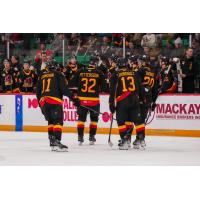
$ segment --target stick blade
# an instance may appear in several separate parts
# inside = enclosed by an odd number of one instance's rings
[[[110,140],[108,143],[111,148],[113,145],[113,144]]]

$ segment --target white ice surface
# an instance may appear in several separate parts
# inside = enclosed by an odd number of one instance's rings
[[[83,146],[78,146],[76,134],[63,134],[62,142],[70,147],[68,152],[51,152],[50,149],[47,137],[47,133],[17,132],[0,132],[0,165],[39,165],[37,166],[46,165],[44,166],[61,165],[69,166],[73,165],[78,166],[82,165],[86,166],[91,165],[107,166],[146,165],[170,165],[187,166],[200,165],[200,138],[180,137],[169,137],[147,136],[146,139],[147,147],[145,151],[132,149],[127,151],[122,151],[118,150],[117,143],[119,136],[115,135],[112,135],[111,139],[114,145],[111,149],[107,144],[108,135],[97,135],[96,137],[97,141],[95,146],[90,146],[88,143],[88,134],[85,135],[85,142]]]

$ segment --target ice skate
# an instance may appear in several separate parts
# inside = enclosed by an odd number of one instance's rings
[[[133,143],[133,148],[135,149],[139,149],[140,147],[140,140],[136,138],[134,142]]]
[[[122,144],[122,140],[118,140],[118,146],[121,146]]]
[[[146,144],[144,139],[141,139],[140,141],[140,145],[141,149],[145,150]]]
[[[67,146],[62,144],[59,140],[55,140],[52,144],[51,149],[53,150],[51,151],[62,152],[67,152],[68,151],[68,147]]]
[[[127,144],[128,142],[128,147],[131,148],[131,138],[128,138]]]
[[[129,148],[128,144],[128,140],[126,139],[127,140],[122,140],[122,141],[119,146],[119,150],[128,150]]]
[[[55,141],[55,137],[50,135],[49,137],[50,147],[56,146],[54,145]]]
[[[83,144],[84,140],[83,136],[78,136],[79,147],[80,146]]]
[[[145,150],[146,144],[144,139],[136,139],[133,143],[133,148],[136,149],[140,149]]]
[[[89,143],[90,145],[94,145],[96,141],[95,136],[94,135],[90,135],[89,138]]]

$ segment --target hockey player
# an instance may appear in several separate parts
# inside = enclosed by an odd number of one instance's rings
[[[172,93],[177,92],[177,87],[178,83],[177,78],[178,80],[177,73],[176,64],[168,61],[170,60],[166,57],[162,57],[161,60],[161,69],[159,78],[160,92],[161,93]]]
[[[8,93],[19,93],[20,91],[18,85],[18,74],[15,73],[11,67],[11,64],[9,60],[7,59],[5,59],[3,63],[3,69],[1,73],[1,84],[3,92]]]
[[[77,62],[75,57],[74,57],[70,58],[70,59],[66,68],[63,68],[63,73],[64,73],[66,78],[68,82],[70,87],[72,87],[71,83],[71,79],[73,76],[81,67]]]
[[[139,67],[138,64],[138,56],[137,55],[133,55],[129,57],[128,60],[129,67],[134,71],[137,72]]]
[[[112,74],[116,71],[117,65],[117,61],[118,57],[114,55],[112,56],[111,56],[110,60],[109,64],[110,63],[108,71],[109,75],[110,73],[109,78],[110,78]]]
[[[91,119],[89,130],[89,137],[90,145],[93,145],[96,141],[95,137],[97,129],[98,118],[99,114],[98,113],[100,110],[100,103],[99,94],[102,90],[102,92],[107,92],[108,90],[107,83],[106,85],[105,77],[101,71],[96,68],[96,64],[97,60],[96,57],[91,57],[88,67],[80,69],[74,76],[71,80],[73,85],[74,85],[78,88],[77,93],[78,97],[80,100],[82,106],[78,107],[77,111],[78,115],[77,132],[78,130],[78,139],[80,146],[84,141],[84,125],[87,117],[88,111],[90,114],[90,121]],[[92,111],[85,107],[87,107],[91,109],[95,111]]]
[[[157,87],[156,89],[156,75],[155,71],[150,65],[149,59],[147,55],[142,55],[139,59],[141,63],[141,65],[139,69],[138,67],[137,74],[141,81],[144,88],[145,100],[145,102],[140,102],[140,106],[141,112],[142,123],[145,124],[145,120],[146,120],[149,109],[151,109],[152,103],[155,100],[157,92],[156,94]],[[139,137],[137,134],[134,142],[133,143],[133,147],[137,149],[141,146],[141,142]],[[142,130],[143,138],[145,138],[145,127],[143,131]],[[146,146],[145,142],[143,140],[143,146]]]
[[[110,91],[109,104],[110,110],[113,114],[116,109],[116,115],[121,141],[119,145],[119,150],[128,150],[129,146],[130,135],[130,131],[132,127],[134,122],[136,129],[136,133],[142,145],[144,141],[144,135],[143,133],[144,129],[144,125],[142,122],[139,103],[144,101],[144,91],[140,81],[136,75],[131,69],[126,67],[126,60],[123,58],[118,58],[118,66],[119,70],[115,72],[112,76],[110,80]]]
[[[74,105],[78,107],[80,104],[78,99],[74,98],[72,94],[68,88],[67,82],[65,78],[61,73],[54,70],[54,66],[51,65],[51,63],[47,63],[45,68],[42,69],[39,76],[37,83],[37,87],[36,94],[39,105],[43,114],[48,122],[48,134],[50,143],[50,147],[51,147],[53,151],[67,151],[68,147],[67,146],[62,144],[61,141],[62,132],[63,120],[63,110],[62,103],[63,95],[68,96],[74,103]]]
[[[29,61],[25,60],[23,65],[23,69],[20,74],[19,77],[20,87],[20,91],[22,92],[26,92],[24,93],[31,92],[29,93],[35,92],[36,88],[37,76],[33,70],[30,70],[30,66]]]

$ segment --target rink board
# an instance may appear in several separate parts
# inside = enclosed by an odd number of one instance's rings
[[[153,112],[148,120],[152,122],[147,126],[147,135],[179,136],[183,136],[200,137],[200,95],[193,95],[175,94],[170,95],[163,95],[158,97],[157,103],[158,105],[154,114]],[[47,123],[42,115],[35,95],[0,95],[0,130],[34,131],[36,132],[47,131]],[[76,132],[76,126],[77,116],[76,109],[73,105],[68,98],[64,98],[63,105],[64,113],[64,125],[63,132]],[[100,115],[98,125],[98,134],[108,134],[109,130],[110,122],[110,117]],[[109,112],[108,101],[109,95],[101,95],[100,99],[101,103],[101,112],[106,113],[110,116],[112,114]],[[112,134],[118,134],[117,124],[115,120],[113,124]],[[85,125],[85,131],[88,132],[89,122],[89,116]]]

